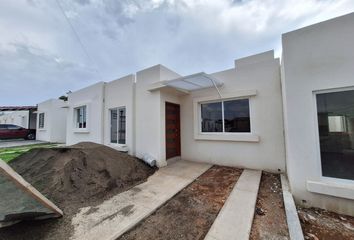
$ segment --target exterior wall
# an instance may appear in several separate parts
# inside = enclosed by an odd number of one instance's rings
[[[157,160],[158,166],[162,166],[166,165],[164,141],[165,132],[164,121],[165,123],[164,113],[162,116],[162,111],[164,111],[164,101],[170,98],[159,91],[149,91],[151,84],[158,82],[162,80],[167,80],[179,77],[178,74],[160,65],[157,65],[150,68],[138,72],[136,76],[136,117],[135,121],[136,141],[136,156],[140,158],[147,154],[153,157]]]
[[[354,13],[341,17],[317,24],[295,31],[284,34],[282,39],[283,45],[283,62],[282,66],[283,84],[284,111],[286,139],[287,171],[292,192],[297,202],[302,204],[304,199],[308,206],[314,206],[346,214],[354,215],[354,181],[350,181],[321,177],[318,126],[316,120],[316,109],[314,91],[339,89],[354,86],[354,50],[353,46],[354,38]],[[312,188],[320,190],[322,194],[308,191],[309,181],[313,181]]]
[[[12,124],[20,126],[24,128],[28,128],[29,115],[29,111],[13,111],[15,112],[6,113],[0,116],[0,124]]]
[[[39,128],[39,119],[37,116],[37,123],[36,139],[39,140],[49,142],[54,142],[65,143],[66,139],[66,127],[67,109],[63,107],[67,106],[64,101],[56,99],[51,99],[44,102],[38,104],[37,115],[44,112],[44,128]]]
[[[130,75],[108,83],[107,82],[105,89],[105,106],[104,113],[105,111],[104,120],[104,144],[116,148],[120,149],[121,146],[118,144],[114,144],[110,143],[110,136],[111,138],[110,129],[111,124],[110,119],[110,109],[114,108],[125,107],[126,109],[126,144],[129,154],[134,155],[135,153],[134,129],[133,125],[135,116],[134,102],[135,94],[135,75]]]
[[[105,82],[100,82],[95,84],[77,91],[69,94],[68,97],[67,130],[66,142],[68,146],[79,142],[88,141],[103,144],[103,131],[104,127],[103,122],[103,105]],[[74,109],[85,105],[87,106],[86,125],[86,129],[80,129],[75,127],[75,118]]]
[[[282,106],[279,59],[274,59],[273,51],[238,60],[236,62],[236,68],[212,74],[212,76],[225,83],[220,89],[221,95],[226,98],[245,97],[249,96],[250,104],[251,134],[247,133],[219,134],[213,134],[201,136],[205,139],[198,139],[199,127],[199,110],[196,106],[200,98],[206,98],[209,100],[215,100],[219,99],[216,89],[212,88],[196,91],[182,98],[181,113],[181,141],[182,158],[195,161],[210,162],[215,164],[233,166],[256,169],[263,169],[271,171],[285,171],[285,155],[283,129]]]

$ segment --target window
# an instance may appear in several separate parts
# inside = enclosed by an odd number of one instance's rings
[[[39,122],[38,127],[39,129],[43,129],[44,127],[44,113],[39,113],[38,118],[39,118]]]
[[[209,103],[205,103],[201,104],[201,131],[205,133],[208,132],[234,132],[232,133],[241,132],[251,132],[250,123],[249,103],[249,99],[238,99],[236,100],[231,100]]]
[[[346,91],[316,94],[319,136],[321,160],[322,176],[331,177],[345,179],[354,180],[354,90],[350,90]]]
[[[111,143],[126,144],[126,111],[125,107],[121,107],[123,108],[118,108],[112,109],[110,110],[111,128]]]
[[[87,108],[86,106],[82,106],[74,109],[75,113],[76,120],[75,124],[76,128],[86,128],[87,123],[86,122]]]
[[[10,124],[8,124],[7,127],[7,129],[13,130],[17,130],[21,129],[21,127],[16,125]]]

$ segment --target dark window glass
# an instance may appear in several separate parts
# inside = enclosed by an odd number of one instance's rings
[[[249,100],[247,99],[242,99],[238,100],[224,101],[224,116],[225,132],[250,132],[250,123],[249,104]]]
[[[39,116],[39,126],[37,127],[41,128],[44,128],[44,113],[40,113]]]
[[[337,92],[318,94],[316,95],[317,102],[319,135],[321,156],[322,176],[354,180],[354,90],[350,91]]]
[[[218,103],[211,103],[201,104],[201,108],[202,128],[202,132],[221,132],[223,131],[222,122],[222,107],[221,102],[216,102]]]
[[[126,142],[126,112],[125,108],[121,108],[120,110],[119,108],[119,124],[118,139],[118,143],[121,144],[125,144]]]
[[[5,124],[0,124],[0,129],[7,129],[7,125]]]
[[[17,130],[21,128],[20,126],[9,124],[7,128],[13,130]]]
[[[111,143],[117,143],[117,135],[118,131],[117,118],[117,109],[112,109],[111,112]]]
[[[76,127],[79,128],[86,128],[86,106],[81,106],[83,107],[76,108]]]

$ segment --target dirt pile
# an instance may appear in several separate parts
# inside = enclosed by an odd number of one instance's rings
[[[33,149],[10,162],[11,167],[21,175],[38,190],[52,201],[60,208],[64,211],[64,216],[59,219],[52,219],[40,221],[24,221],[9,227],[0,229],[0,239],[13,240],[65,240],[70,238],[73,230],[71,223],[72,218],[80,208],[89,206],[94,207],[116,194],[127,190],[132,187],[145,181],[155,170],[138,159],[105,146],[92,143],[85,142],[68,147],[54,148]]]
[[[134,185],[146,180],[148,176],[152,174],[154,170],[139,160],[125,153],[119,152],[109,147],[94,143],[84,142],[69,147],[51,148],[52,149],[40,148],[34,149],[18,157],[10,163],[11,167],[21,175],[37,189],[60,207],[67,203],[72,204],[85,201],[104,198],[110,192],[118,193]]]

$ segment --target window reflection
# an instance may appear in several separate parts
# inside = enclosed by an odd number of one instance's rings
[[[318,115],[318,121],[320,145],[322,172],[323,176],[331,177],[354,180],[354,90],[337,92],[318,94],[316,95]]]

